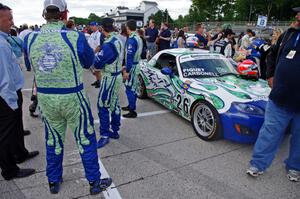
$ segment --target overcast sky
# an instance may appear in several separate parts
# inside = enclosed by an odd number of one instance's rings
[[[136,8],[142,0],[87,0],[66,0],[68,5],[69,16],[83,17],[87,18],[90,13],[95,13],[100,16],[109,11],[119,6],[126,6],[130,8]],[[14,20],[15,24],[18,26],[24,23],[28,23],[29,25],[40,24],[45,22],[42,16],[43,4],[44,0],[1,0],[1,4],[2,3],[8,6],[13,10]],[[175,19],[181,14],[184,15],[188,13],[189,8],[191,4],[191,0],[156,0],[160,9],[168,9],[172,18]]]

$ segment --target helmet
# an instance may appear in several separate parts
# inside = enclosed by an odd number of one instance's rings
[[[199,48],[199,42],[197,41],[199,41],[197,37],[195,36],[191,36],[187,38],[186,41],[186,46],[189,48]]]
[[[258,67],[256,63],[254,61],[247,59],[242,62],[238,64],[237,69],[238,73],[247,78],[254,79],[258,79],[259,75]]]

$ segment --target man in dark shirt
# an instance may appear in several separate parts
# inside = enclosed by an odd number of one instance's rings
[[[151,57],[153,57],[156,53],[157,49],[156,51],[156,43],[155,43],[159,33],[157,29],[155,27],[155,23],[153,19],[152,18],[149,22],[149,27],[146,29],[145,36],[147,43],[147,48],[149,51],[150,58]]]
[[[204,24],[200,23],[198,25],[197,23],[196,29],[196,33],[195,35],[198,39],[199,47],[203,49],[203,48],[207,48],[208,41],[210,41],[210,38],[211,40],[209,33],[206,37],[204,33],[205,28]]]
[[[283,137],[286,128],[291,122],[291,136],[289,158],[284,162],[286,163],[287,177],[292,181],[300,181],[300,99],[300,81],[299,83],[300,70],[300,7],[292,9],[297,12],[295,26],[290,28],[279,38],[277,43],[272,50],[268,57],[267,64],[268,70],[267,77],[271,86],[273,86],[265,112],[265,120],[263,126],[260,131],[259,136],[255,145],[249,170],[247,170],[247,174],[255,177],[261,174],[270,166],[273,159]]]
[[[168,27],[170,26],[166,23],[164,21],[161,25],[161,31],[159,35],[159,48],[160,52],[162,50],[169,49],[170,47],[171,36],[171,32]]]

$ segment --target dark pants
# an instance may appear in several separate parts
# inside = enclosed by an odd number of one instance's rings
[[[16,166],[15,155],[15,144],[17,135],[17,131],[16,128],[18,124],[16,111],[13,111],[1,97],[0,98],[0,166],[2,170],[1,174],[5,179],[9,179],[17,173],[19,169],[17,165]]]
[[[19,108],[15,111],[16,115],[16,122],[17,120],[16,128],[17,136],[16,134],[15,142],[16,142],[14,154],[16,158],[16,160],[22,162],[26,159],[28,155],[28,151],[25,147],[24,140],[24,131],[22,113],[22,109],[23,99],[21,90],[19,90],[18,92],[17,90],[18,100],[18,106]]]

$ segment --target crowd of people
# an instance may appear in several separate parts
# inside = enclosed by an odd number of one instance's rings
[[[299,104],[300,98],[298,77],[300,73],[299,65],[300,61],[300,8],[295,8],[296,16],[296,23],[283,33],[275,29],[272,40],[268,42],[255,37],[255,32],[249,29],[245,35],[241,34],[238,40],[234,39],[235,34],[229,25],[218,27],[212,32],[206,32],[204,23],[197,24],[195,34],[189,35],[187,28],[170,30],[168,23],[162,22],[160,29],[156,28],[155,21],[151,19],[149,25],[137,30],[136,20],[130,20],[119,29],[114,26],[114,20],[110,18],[105,18],[101,22],[92,22],[83,29],[67,18],[67,3],[63,0],[52,1],[44,0],[43,18],[48,22],[40,27],[36,26],[32,29],[25,24],[19,29],[13,28],[13,19],[11,8],[0,3],[0,156],[1,173],[5,180],[26,177],[35,173],[35,169],[21,169],[16,165],[38,155],[38,151],[28,152],[24,143],[24,136],[31,133],[24,130],[22,118],[22,94],[21,90],[24,84],[24,78],[21,70],[23,63],[28,71],[34,70],[33,92],[32,97],[33,103],[30,107],[31,116],[36,117],[35,111],[38,103],[45,126],[47,168],[46,173],[48,179],[50,192],[54,194],[59,192],[62,181],[62,167],[65,133],[68,125],[73,131],[85,171],[86,177],[90,185],[90,193],[94,195],[99,193],[111,185],[113,179],[101,177],[98,160],[97,148],[101,148],[108,144],[111,139],[119,139],[120,135],[121,115],[121,110],[129,112],[122,117],[129,118],[136,118],[137,84],[140,69],[138,64],[141,59],[150,59],[159,51],[172,48],[180,48],[189,47],[190,43],[195,47],[222,54],[228,58],[240,59],[240,52],[248,51],[245,56],[256,61],[255,54],[259,54],[260,69],[261,77],[267,79],[272,90],[265,114],[265,121],[255,145],[250,168],[246,171],[250,175],[256,177],[269,167],[279,146],[286,128],[290,123],[291,141],[290,154],[286,162],[289,180],[300,181],[300,108]],[[89,69],[95,76],[95,81],[92,85],[99,89],[99,93],[97,106],[100,123],[100,138],[97,142],[94,126],[94,121],[88,97],[84,91],[83,76],[83,69]],[[119,107],[119,91],[124,84],[129,106]]]

